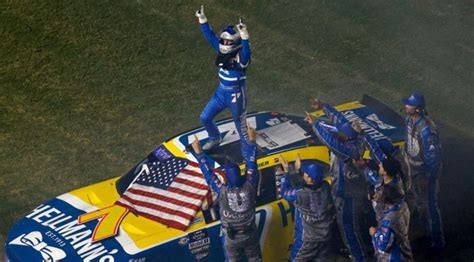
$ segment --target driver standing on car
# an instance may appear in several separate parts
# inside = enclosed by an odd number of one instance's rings
[[[414,199],[415,209],[418,211],[422,221],[429,226],[428,231],[431,238],[431,247],[436,250],[443,248],[445,243],[443,234],[441,216],[439,211],[437,198],[438,188],[438,178],[441,172],[442,167],[441,158],[441,147],[438,132],[435,124],[427,115],[425,100],[423,95],[418,93],[414,93],[401,101],[405,104],[406,120],[406,136],[405,155],[408,165],[408,172],[412,182],[411,190],[407,192],[407,197],[409,201],[413,201],[412,196]]]
[[[197,156],[201,170],[208,184],[218,195],[218,200],[220,208],[220,216],[222,227],[223,241],[223,245],[228,261],[239,261],[245,255],[249,261],[260,261],[262,260],[255,218],[256,200],[256,190],[258,178],[258,167],[256,163],[256,133],[255,129],[248,127],[249,142],[247,152],[245,176],[241,175],[241,171],[238,165],[229,161],[225,165],[225,170],[226,184],[222,183],[214,172],[212,167],[208,163],[207,156],[203,153],[198,139],[195,137],[192,147]]]
[[[202,146],[203,150],[208,150],[220,144],[222,140],[217,127],[213,121],[214,117],[228,107],[240,137],[242,155],[249,151],[245,149],[248,139],[246,123],[246,70],[250,63],[250,55],[249,34],[247,30],[247,26],[240,21],[236,26],[230,25],[224,28],[218,37],[212,30],[204,13],[204,7],[202,6],[195,14],[199,21],[201,30],[205,37],[217,54],[215,63],[218,68],[218,75],[219,83],[214,94],[204,109],[200,117],[203,124],[209,136],[208,141]]]

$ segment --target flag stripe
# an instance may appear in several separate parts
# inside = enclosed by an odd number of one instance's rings
[[[144,186],[142,185],[133,185],[131,189],[136,189],[160,195],[165,195],[176,199],[180,199],[181,201],[192,202],[200,199],[204,196],[203,195],[197,194],[195,194],[179,189],[170,188],[169,190],[164,190],[156,188]]]
[[[173,186],[174,183],[176,187],[182,187],[182,185],[187,186],[185,187],[190,187],[189,190],[190,191],[198,192],[203,191],[201,195],[205,195],[207,192],[208,187],[207,184],[200,184],[193,181],[188,180],[178,176],[179,177],[176,177],[174,181],[170,186]]]
[[[193,182],[196,183],[206,186],[207,186],[207,184],[202,177],[200,178],[192,176],[185,174],[180,174],[178,177],[182,179],[185,179]]]
[[[198,163],[193,162],[183,158],[174,157],[155,162],[144,162],[142,169],[146,172],[141,172],[134,181],[124,193],[116,202],[117,205],[126,207],[136,214],[164,224],[168,226],[182,230],[186,230],[188,226],[201,206],[209,206],[213,201],[214,197],[202,174]]]
[[[170,201],[174,201],[183,205],[185,204],[189,204],[195,206],[199,205],[200,201],[199,199],[183,197],[182,195],[178,195],[181,197],[176,197],[171,193],[164,194],[160,192],[151,192],[143,191],[139,189],[132,188],[128,190],[130,191],[129,192],[134,194],[143,196],[156,199],[167,199]]]
[[[148,194],[142,191],[128,190],[130,191],[124,194],[124,195],[135,200],[143,201],[153,203],[157,205],[162,205],[168,207],[172,207],[178,209],[184,207],[190,210],[190,213],[197,206],[198,206],[201,201],[197,200],[193,201],[193,203],[181,201],[177,199],[155,194]]]
[[[134,205],[127,201],[122,198],[124,197],[122,197],[116,201],[115,204],[130,209],[130,210],[132,213],[136,213],[136,209]]]
[[[142,212],[136,211],[137,214],[154,221],[161,223],[170,227],[178,229],[184,231],[186,230],[188,226],[191,221],[185,222],[187,223],[182,223],[178,222],[173,219],[166,219],[162,217],[157,216]]]
[[[181,169],[181,173],[187,174],[191,176],[194,176],[198,178],[203,179],[203,175],[200,173],[194,170],[183,169],[182,171]]]
[[[173,215],[159,211],[145,207],[139,206],[137,208],[137,212],[144,214],[145,213],[151,215],[155,217],[159,217],[166,220],[173,220],[183,225],[188,225],[189,223],[193,218],[192,216],[190,219],[186,219],[182,217]]]
[[[185,191],[179,188],[170,188],[169,187],[168,192],[173,193],[179,194],[183,196],[185,196],[189,198],[201,199],[203,195],[201,194],[196,194]]]
[[[174,189],[184,190],[182,191],[185,192],[191,193],[197,195],[201,196],[199,197],[194,197],[199,199],[206,195],[207,190],[205,188],[199,189],[196,188],[188,185],[176,182],[173,182],[169,187],[168,191],[169,190]]]
[[[123,197],[117,201],[116,204],[130,209],[132,212],[142,216],[146,217],[148,217],[143,214],[146,214],[147,208],[142,208],[138,206],[133,205],[133,204],[126,200]],[[161,213],[162,218],[163,216],[163,221],[172,221],[171,219],[167,219],[171,216],[170,215],[162,212],[156,211],[154,215],[150,216],[153,217],[150,219],[155,220],[157,220],[154,218],[158,218],[157,213]],[[180,221],[181,227],[186,224],[186,225],[189,224],[190,220],[184,219],[185,218],[178,217],[177,221]],[[153,211],[154,210],[150,210],[149,212]],[[165,225],[172,226],[168,224],[167,224]],[[156,222],[160,222],[162,221],[158,221]],[[187,223],[185,222],[188,221]]]
[[[142,208],[147,208],[160,212],[166,213],[169,215],[176,215],[181,217],[185,219],[191,220],[193,219],[196,212],[196,211],[185,208],[176,209],[170,208],[150,202],[138,200],[125,195],[122,197],[130,203],[134,204],[137,208],[139,210]]]
[[[189,161],[188,166],[192,166],[193,167],[199,168],[199,164],[197,162]]]

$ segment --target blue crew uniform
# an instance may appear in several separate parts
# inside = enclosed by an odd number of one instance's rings
[[[226,107],[230,110],[238,133],[241,139],[241,148],[243,155],[247,150],[244,149],[248,140],[246,121],[246,109],[247,105],[246,88],[246,71],[250,63],[251,51],[248,39],[241,39],[240,44],[232,52],[225,54],[221,53],[219,47],[219,39],[211,28],[207,22],[200,25],[201,30],[213,49],[219,53],[216,62],[218,79],[219,83],[213,95],[201,114],[200,118],[209,136],[209,140],[220,140],[220,135],[219,131],[213,120],[216,115],[223,111]]]
[[[198,155],[199,164],[206,181],[213,191],[218,193],[218,198],[223,237],[222,235],[223,248],[228,261],[241,261],[243,253],[247,257],[248,261],[261,261],[261,254],[257,230],[255,220],[256,198],[256,190],[258,179],[258,167],[256,163],[256,144],[251,141],[246,149],[246,157],[246,177],[240,176],[240,170],[237,166],[231,174],[226,171],[227,183],[225,184],[221,182],[208,162],[207,157],[204,153]],[[239,181],[234,183],[230,181]]]
[[[408,115],[406,119],[406,135],[405,154],[409,175],[412,181],[412,188],[407,193],[408,200],[414,203],[416,209],[417,209],[422,221],[427,221],[428,231],[431,237],[432,247],[437,248],[442,248],[445,244],[442,227],[442,222],[437,200],[438,188],[438,178],[442,170],[441,155],[441,147],[437,130],[433,121],[427,116],[420,114],[419,118],[414,120]]]
[[[333,186],[333,195],[336,208],[337,220],[344,243],[350,252],[352,261],[366,261],[367,257],[360,230],[360,224],[362,220],[362,211],[367,200],[367,183],[363,171],[352,164],[352,159],[358,159],[362,156],[364,149],[363,142],[358,139],[357,135],[350,140],[342,142],[335,138],[330,130],[323,124],[318,122],[313,127],[314,132],[318,137],[331,151],[335,156],[332,160],[330,170],[334,177]],[[343,115],[332,106],[328,104],[324,104],[323,110],[332,122],[337,128],[350,125]]]
[[[294,260],[297,254],[303,243],[303,238],[302,240],[303,232],[303,228],[301,216],[298,208],[296,207],[294,217],[295,225],[293,239],[293,244],[291,248],[290,261]],[[297,193],[303,189],[303,186],[291,187],[290,184],[290,180],[288,176],[284,176],[281,181],[280,193],[282,198],[293,204],[294,204],[297,199]]]
[[[382,197],[384,186],[389,185],[397,189],[401,195],[405,195],[405,185],[403,177],[404,177],[402,168],[398,171],[402,174],[393,174],[393,179],[387,183],[385,183],[383,176],[379,174],[377,165],[376,169],[369,167],[367,167],[363,170],[367,180],[373,187],[373,195],[371,196],[372,206],[375,213],[377,225],[379,226],[383,217],[383,211],[385,208]],[[384,139],[376,141],[367,135],[364,135],[364,140],[367,147],[369,149],[371,158],[378,164],[382,164],[384,160],[388,159],[389,156],[399,163],[401,168],[403,159],[400,159],[401,155],[398,148],[394,148],[391,141],[387,139]]]
[[[408,232],[410,213],[406,204],[403,200],[402,202],[396,205],[392,208],[385,209],[383,212],[383,218],[381,223],[378,227],[372,239],[373,246],[374,246],[376,261],[381,262],[386,262],[413,261],[413,258],[408,238]]]
[[[386,138],[378,140],[373,139],[368,135],[364,133],[363,139],[366,146],[369,150],[371,159],[376,163],[379,164],[385,159],[390,157],[394,159],[399,162],[401,168],[400,171],[400,177],[403,187],[404,192],[407,192],[411,187],[411,180],[408,174],[408,166],[404,158],[402,150],[398,147],[394,147],[391,140]],[[368,181],[373,185],[372,181]]]
[[[388,185],[398,189],[401,195],[405,195],[404,194],[403,184],[399,176],[394,177],[389,183],[385,183],[383,178],[377,171],[367,168],[363,171],[368,181],[374,188],[374,192],[372,199],[372,206],[375,212],[377,225],[380,226],[383,218],[383,211],[385,208],[382,197],[383,191],[384,186]]]
[[[328,241],[331,236],[331,225],[334,219],[333,210],[333,204],[331,196],[331,188],[329,184],[323,180],[324,174],[322,165],[315,163],[306,162],[301,166],[304,173],[312,179],[313,183],[309,184],[305,183],[304,185],[290,186],[289,175],[282,179],[281,192],[283,198],[290,202],[295,202],[297,213],[295,229],[294,242],[291,254],[290,261],[327,261],[329,250],[329,245]]]

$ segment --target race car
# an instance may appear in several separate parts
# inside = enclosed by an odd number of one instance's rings
[[[197,212],[188,228],[184,231],[173,228],[136,214],[124,212],[124,208],[115,204],[124,192],[131,186],[146,164],[167,154],[186,159],[196,161],[195,155],[188,149],[195,136],[204,143],[207,138],[207,132],[201,127],[176,136],[163,142],[156,149],[124,175],[66,193],[40,205],[17,222],[8,234],[6,242],[6,261],[184,261],[225,261],[220,238],[220,222],[216,205]],[[258,112],[247,115],[248,124],[257,130],[257,161],[261,177],[258,187],[256,222],[264,261],[288,261],[291,245],[293,241],[293,219],[294,207],[278,195],[279,180],[275,173],[280,164],[278,159],[280,155],[290,162],[295,160],[297,153],[305,160],[316,161],[328,165],[330,156],[328,149],[317,139],[308,123],[303,120],[304,116],[273,112]],[[401,147],[404,139],[403,119],[390,108],[371,97],[364,95],[362,100],[343,104],[335,107],[350,121],[358,120],[366,133],[375,139],[388,138]],[[223,142],[217,147],[207,152],[217,170],[221,169],[225,161],[230,158],[237,163],[243,163],[239,148],[239,136],[231,119],[226,119],[218,122],[218,127],[223,137]],[[322,110],[311,113],[324,118]],[[117,235],[108,235],[112,230]]]

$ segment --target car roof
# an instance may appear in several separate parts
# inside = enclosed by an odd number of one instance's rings
[[[323,145],[315,135],[310,125],[304,121],[304,116],[300,115],[277,112],[269,112],[265,111],[252,113],[247,115],[247,122],[257,130],[257,159],[302,147]],[[404,140],[403,120],[397,113],[387,106],[374,98],[367,95],[364,95],[361,101],[356,101],[336,106],[336,108],[342,112],[349,121],[360,121],[365,132],[376,139],[387,138],[391,140],[395,143]],[[223,140],[221,144],[206,153],[220,165],[223,165],[227,159],[237,163],[243,163],[243,159],[241,155],[239,137],[236,131],[232,118],[228,118],[217,122]],[[167,140],[167,142],[173,140],[183,145],[185,149],[190,149],[189,146],[194,139],[195,134],[201,141],[201,143],[206,141],[207,133],[203,127],[185,132],[173,138]],[[325,119],[324,113],[321,110],[310,113]]]
[[[256,128],[258,134],[257,139],[257,159],[296,148],[312,145],[322,145],[315,137],[309,124],[305,122],[303,116],[274,112],[257,112],[247,115],[247,121],[251,127]],[[223,140],[220,145],[206,152],[218,165],[223,165],[228,160],[237,163],[244,163],[240,149],[240,140],[232,119],[227,119],[218,122]],[[185,145],[187,145],[194,140],[194,134],[199,135],[206,131],[202,128],[180,135],[178,140]]]

